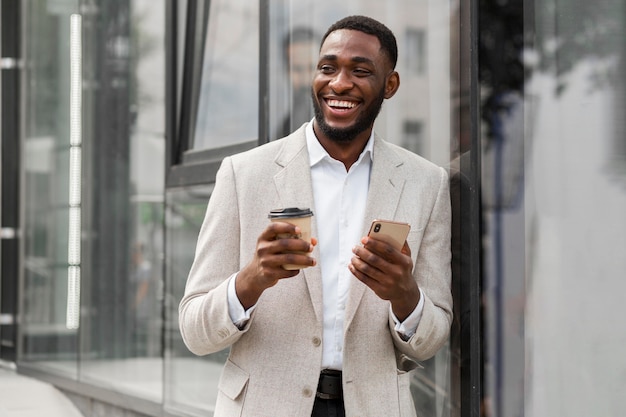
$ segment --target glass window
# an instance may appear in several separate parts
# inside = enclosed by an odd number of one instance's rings
[[[524,8],[521,1],[486,5],[481,10],[481,89],[484,136],[482,150],[483,221],[485,336],[485,414],[496,416],[553,415],[612,415],[621,414],[621,394],[626,388],[622,370],[626,368],[622,347],[626,332],[614,319],[623,306],[626,237],[626,192],[624,186],[624,161],[618,144],[624,140],[624,60],[626,24],[626,7],[623,1],[608,0],[597,2],[534,2],[534,8]]]
[[[219,0],[210,2],[209,19],[206,36],[201,78],[197,121],[192,148],[196,150],[220,147],[253,140],[258,137],[259,49],[259,23],[258,2],[245,0]]]
[[[24,179],[25,234],[24,257],[24,289],[21,361],[41,367],[51,367],[65,375],[158,402],[162,395],[162,262],[163,258],[164,132],[164,8],[145,0],[125,1],[104,1],[95,9],[75,9],[72,2],[29,2],[25,10],[26,71]]]
[[[155,6],[148,1],[103,2],[100,12],[109,19],[110,26],[103,33],[90,15],[85,14],[85,42],[84,71],[87,81],[93,77],[105,88],[85,90],[83,106],[93,110],[93,121],[85,124],[83,161],[85,173],[83,226],[84,278],[81,289],[84,312],[81,317],[81,378],[95,383],[124,388],[125,392],[160,402],[162,394],[162,349],[161,342],[162,314],[163,204],[164,182],[164,51],[160,46],[164,38],[164,8]]]
[[[217,382],[228,353],[226,350],[200,358],[191,354],[182,341],[178,325],[178,304],[183,295],[187,275],[193,261],[197,237],[204,218],[207,203],[213,187],[209,185],[172,189],[167,191],[166,217],[167,249],[166,274],[167,289],[166,296],[166,320],[165,327],[166,345],[165,404],[166,408],[189,412],[195,411],[195,415],[205,415],[213,409],[217,395]]]

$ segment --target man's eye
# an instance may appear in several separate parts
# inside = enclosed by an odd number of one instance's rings
[[[330,74],[330,73],[334,72],[334,67],[333,67],[329,65],[324,65],[319,68],[319,69],[322,73],[326,74]]]
[[[353,71],[356,76],[363,77],[368,75],[372,73],[369,70],[361,68],[358,68]]]

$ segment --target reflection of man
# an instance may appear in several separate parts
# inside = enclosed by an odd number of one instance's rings
[[[313,30],[306,27],[297,27],[288,33],[283,42],[283,49],[285,53],[286,66],[291,84],[291,93],[289,103],[290,112],[284,118],[277,136],[282,137],[287,135],[302,124],[311,120],[313,116],[313,109],[311,105],[310,94],[311,82],[315,67],[315,63],[319,46],[319,42]]]
[[[365,17],[351,16],[332,25],[323,38],[312,86],[315,119],[287,137],[223,160],[199,237],[195,258],[180,307],[180,326],[184,341],[192,352],[202,355],[232,347],[220,379],[215,416],[415,416],[409,387],[414,361],[430,358],[447,340],[453,313],[450,284],[450,207],[447,172],[409,151],[382,140],[372,130],[383,101],[395,95],[400,81],[396,71],[397,49],[394,35],[383,24]],[[267,221],[267,212],[278,207],[313,207],[313,241],[278,237],[282,234],[298,234],[298,228],[287,223]],[[412,230],[401,251],[380,240],[363,236],[375,217],[411,223]],[[288,271],[281,267],[286,263],[302,265],[302,271]]]

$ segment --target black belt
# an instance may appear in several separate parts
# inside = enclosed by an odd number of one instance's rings
[[[320,376],[316,396],[321,399],[330,400],[343,399],[342,386],[342,371],[326,369],[320,373]]]

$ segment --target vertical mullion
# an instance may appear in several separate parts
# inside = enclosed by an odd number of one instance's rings
[[[166,0],[166,6],[165,62],[166,79],[165,82],[165,113],[166,151],[166,174],[172,165],[176,164],[180,159],[177,133],[178,113],[178,92],[177,88],[178,72],[178,41],[178,0]]]
[[[20,180],[20,129],[21,117],[20,88],[22,64],[20,52],[21,26],[21,2],[0,2],[0,138],[0,289],[0,359],[12,362],[16,361],[18,337],[17,319],[19,308],[18,293],[20,272],[19,268],[20,222]]]
[[[193,79],[195,60],[195,49],[196,15],[198,0],[189,0],[187,6],[183,63],[182,72],[182,84],[181,89],[180,112],[177,112],[177,134],[173,139],[173,146],[171,160],[172,165],[176,165],[181,162],[183,152],[189,148],[190,138],[194,130],[193,121],[196,118],[191,114],[192,104]]]
[[[478,17],[479,0],[471,0],[466,2],[460,2],[461,17],[460,62],[470,62],[469,68],[461,68],[461,91],[469,91],[469,106],[462,111],[469,111],[471,141],[469,158],[461,158],[460,170],[464,177],[468,179],[468,186],[461,194],[463,208],[468,211],[467,221],[460,226],[461,240],[468,243],[463,250],[469,252],[462,255],[468,258],[467,271],[462,272],[463,277],[460,282],[460,302],[468,315],[465,323],[468,327],[460,341],[462,356],[465,360],[461,367],[461,417],[480,417],[482,386],[482,352],[483,344],[481,303],[480,305],[482,281],[481,259],[483,255],[481,247],[481,223],[482,214],[480,190],[481,176],[480,96],[478,47],[480,23]]]
[[[182,87],[179,113],[175,111],[172,117],[177,119],[178,124],[173,127],[177,133],[172,139],[172,153],[170,157],[171,165],[181,164],[183,153],[192,147],[195,128],[200,90],[200,85],[202,81],[202,71],[204,51],[210,7],[210,0],[189,0],[187,9],[182,77]],[[172,61],[176,61],[177,57],[173,57]],[[177,82],[171,78],[170,82]],[[174,86],[171,91],[176,91]],[[177,71],[172,71],[175,75]]]
[[[270,86],[269,75],[269,36],[270,38],[269,29],[270,22],[269,9],[269,4],[268,0],[260,0],[259,3],[259,86],[258,132],[258,145],[269,142],[269,90]]]

